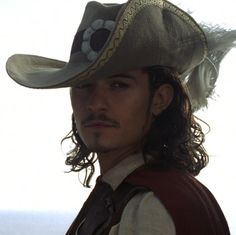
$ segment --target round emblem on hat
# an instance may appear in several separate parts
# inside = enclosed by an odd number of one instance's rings
[[[85,55],[86,53],[88,61],[93,61],[97,58],[99,53],[103,47],[115,25],[115,22],[111,20],[107,20],[97,19],[92,23],[90,27],[85,30],[83,34],[83,41],[81,46],[81,50]]]

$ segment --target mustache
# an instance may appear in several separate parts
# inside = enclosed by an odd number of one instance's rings
[[[84,125],[86,125],[90,123],[91,122],[101,121],[113,126],[114,127],[119,128],[120,126],[119,122],[118,122],[115,120],[108,117],[104,114],[93,114],[93,113],[89,115],[83,120],[82,120],[81,124]]]

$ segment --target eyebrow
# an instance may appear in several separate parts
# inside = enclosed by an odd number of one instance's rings
[[[122,78],[126,78],[134,80],[136,80],[136,77],[128,74],[122,73],[118,74],[116,74],[111,76],[110,78],[118,78],[118,77]]]

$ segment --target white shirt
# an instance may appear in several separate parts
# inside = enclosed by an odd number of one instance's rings
[[[153,192],[147,192],[143,193],[139,193],[132,198],[125,207],[121,217],[120,223],[117,224],[111,228],[109,235],[174,235],[176,234],[174,222],[165,207],[159,199],[155,196]],[[143,154],[139,153],[131,156],[125,159],[118,164],[107,172],[102,176],[102,180],[111,185],[114,191],[124,179],[132,172],[136,169],[144,164]]]

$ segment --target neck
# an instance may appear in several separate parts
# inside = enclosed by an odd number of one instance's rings
[[[120,162],[129,156],[134,154],[140,152],[140,148],[128,148],[130,149],[115,150],[104,153],[97,153],[98,159],[100,166],[100,170],[102,175],[103,174],[107,172],[107,171],[115,166]]]

